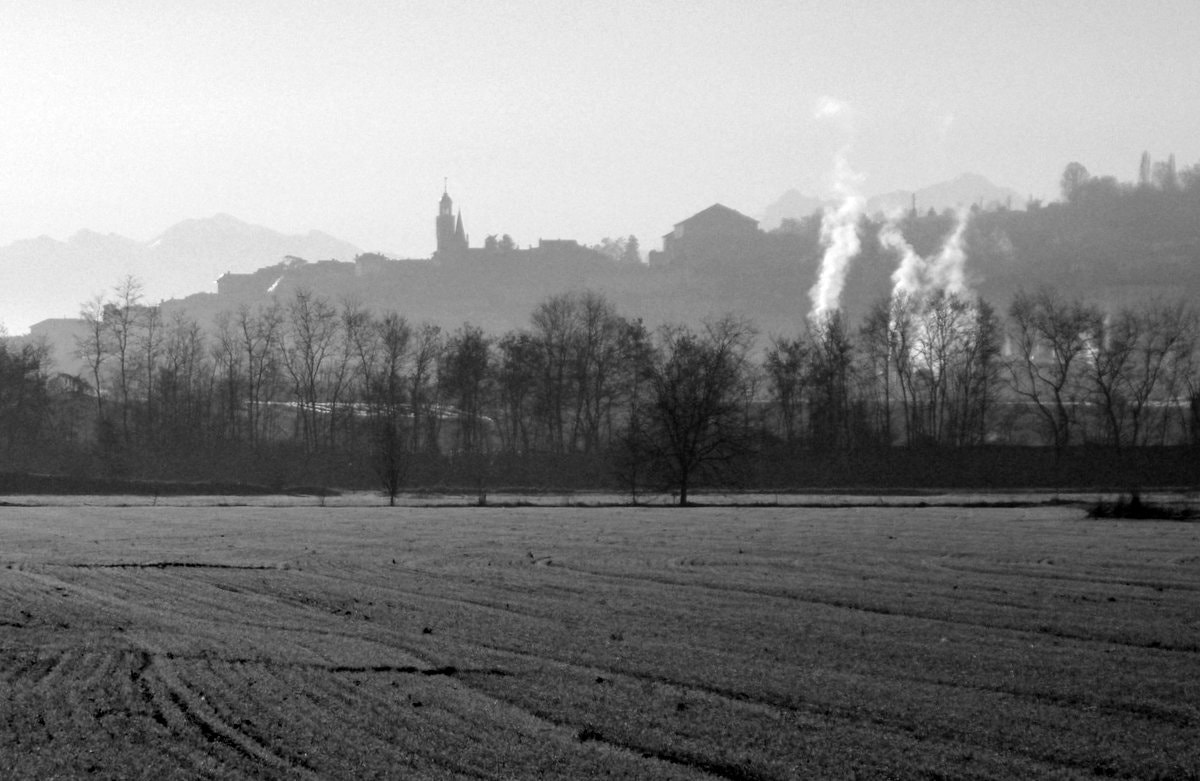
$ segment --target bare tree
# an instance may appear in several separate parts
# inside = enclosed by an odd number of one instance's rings
[[[812,411],[809,417],[812,441],[820,447],[831,450],[848,450],[852,444],[851,392],[854,385],[854,346],[846,330],[842,313],[836,310],[819,321],[810,323],[808,340],[812,348],[812,359],[809,366],[812,392]]]
[[[595,452],[600,448],[603,423],[608,419],[618,392],[619,368],[623,358],[622,341],[624,322],[613,306],[604,296],[587,290],[576,297],[578,321],[577,338],[574,353],[576,406],[571,439],[585,452]]]
[[[411,447],[414,452],[435,452],[438,445],[438,428],[440,417],[436,414],[437,394],[437,371],[444,345],[441,329],[437,326],[429,323],[422,323],[412,334],[411,370],[409,376],[409,395],[413,418]]]
[[[918,325],[917,315],[919,298],[912,295],[902,294],[892,296],[888,310],[887,348],[900,396],[905,442],[910,446],[915,444],[921,432],[918,405],[919,390],[917,380],[917,365],[914,359]]]
[[[355,365],[357,332],[371,329],[371,316],[357,300],[348,299],[343,301],[338,326],[328,361],[320,376],[324,405],[328,419],[327,434],[329,447],[336,447],[340,441],[340,433],[344,426],[347,411],[343,408],[353,391],[354,378],[358,373]]]
[[[220,312],[215,319],[215,334],[210,346],[218,386],[217,403],[222,435],[229,439],[239,439],[242,423],[240,412],[244,377],[244,358],[239,342],[239,338],[234,322],[228,312]]]
[[[1129,396],[1130,441],[1134,446],[1151,444],[1147,411],[1156,406],[1164,411],[1158,418],[1158,444],[1167,444],[1172,410],[1182,412],[1187,406],[1184,400],[1188,395],[1188,386],[1195,381],[1197,349],[1200,338],[1200,318],[1195,308],[1181,302],[1153,302],[1135,310],[1132,316],[1138,324],[1136,329],[1140,338],[1136,341],[1130,373]],[[1187,430],[1186,420],[1179,420],[1180,429]]]
[[[498,406],[500,424],[498,431],[503,449],[513,453],[530,451],[535,434],[534,429],[536,424],[534,406],[539,378],[542,374],[540,363],[543,354],[531,333],[520,331],[513,331],[504,335],[497,343],[497,366],[496,371]]]
[[[892,366],[891,343],[891,300],[889,296],[879,300],[871,307],[859,331],[860,354],[862,362],[861,381],[874,411],[874,428],[877,432],[879,443],[885,447],[893,444],[894,427],[892,411],[895,379]]]
[[[300,431],[306,450],[315,451],[321,444],[320,416],[323,411],[324,373],[336,347],[335,341],[340,329],[336,309],[324,298],[301,288],[287,306],[287,325],[282,343],[282,362],[291,381],[293,393],[297,403]]]
[[[810,371],[811,349],[803,337],[773,339],[764,361],[769,392],[777,410],[784,441],[790,447],[794,447],[798,441],[802,425],[803,408],[811,375]]]
[[[439,377],[447,398],[458,407],[458,444],[461,451],[469,453],[480,452],[487,449],[487,431],[483,412],[488,399],[491,359],[491,340],[476,326],[464,325],[448,340],[439,372]]]
[[[139,395],[144,405],[143,415],[144,429],[148,436],[153,434],[156,422],[155,410],[157,402],[155,383],[159,368],[164,336],[164,329],[161,311],[158,306],[146,306],[140,308],[135,337],[135,361],[141,387]]]
[[[270,420],[267,404],[274,394],[279,372],[279,350],[282,333],[283,314],[278,304],[274,302],[269,306],[251,310],[249,306],[244,305],[238,309],[234,322],[237,345],[245,365],[244,378],[245,382],[244,397],[246,401],[246,429],[249,442],[252,446],[260,441]]]
[[[174,315],[165,330],[161,366],[156,387],[161,411],[160,427],[173,444],[180,445],[197,441],[203,436],[205,419],[211,399],[212,382],[214,373],[213,366],[206,361],[207,346],[204,333],[198,322],[179,312]]]
[[[571,405],[573,356],[576,346],[578,323],[576,300],[571,294],[562,294],[550,298],[538,305],[531,317],[534,335],[544,354],[538,365],[542,368],[541,399],[546,431],[551,451],[564,452],[573,448],[574,442],[568,440],[569,427],[566,419]]]
[[[455,458],[475,484],[480,505],[485,504],[491,463],[490,422],[484,415],[491,393],[491,340],[477,327],[466,324],[448,339],[439,371],[439,382],[447,398],[457,406],[457,447]]]
[[[1068,300],[1052,289],[1044,288],[1035,293],[1018,292],[1009,308],[1011,332],[1009,339],[1015,353],[1009,363],[1010,386],[1017,396],[1029,402],[1043,423],[1057,455],[1070,444],[1077,420],[1077,410],[1084,397],[1084,366],[1102,326],[1102,314],[1100,310],[1079,300]]]
[[[1185,378],[1195,346],[1197,323],[1195,311],[1183,303],[1150,302],[1134,307],[1128,307],[1104,320],[1096,338],[1089,343],[1085,372],[1093,408],[1099,410],[1103,440],[1118,450],[1126,446],[1136,447],[1151,444],[1153,425],[1158,443],[1167,444],[1173,413],[1184,408]],[[1158,416],[1147,414],[1152,410],[1158,410]],[[1186,428],[1186,422],[1180,421],[1180,428]]]
[[[121,403],[121,434],[124,442],[130,442],[130,427],[129,422],[131,407],[130,403],[134,381],[134,370],[136,366],[135,346],[135,332],[142,318],[142,283],[133,276],[128,276],[114,289],[115,299],[104,307],[103,322],[110,335],[115,377],[114,381]]]
[[[972,301],[969,331],[951,376],[954,404],[954,443],[960,446],[981,444],[987,439],[992,411],[1000,391],[1002,364],[1001,360],[1002,342],[1000,321],[993,308],[985,300]]]
[[[677,493],[680,506],[688,505],[691,486],[701,477],[726,477],[737,458],[748,450],[749,439],[745,424],[745,400],[754,330],[747,321],[731,317],[707,322],[700,333],[679,325],[659,330],[655,352],[644,368],[648,394],[636,411],[629,429],[637,435],[630,443],[638,455]]]
[[[111,354],[109,334],[104,322],[106,303],[102,295],[98,295],[82,305],[80,315],[85,327],[84,335],[75,339],[76,354],[86,365],[95,398],[98,423],[104,419],[104,401],[103,386],[104,366]]]
[[[932,443],[959,445],[982,441],[987,409],[994,394],[999,346],[998,325],[993,312],[985,303],[942,291],[933,291],[920,299],[914,347],[920,381],[922,430]]]
[[[1084,374],[1096,406],[1101,411],[1103,439],[1118,452],[1125,443],[1127,436],[1131,371],[1141,323],[1131,310],[1123,310],[1115,318],[1101,320],[1100,329],[1093,340],[1087,343],[1087,359],[1084,363]]]
[[[405,319],[393,312],[377,320],[368,319],[359,326],[353,325],[347,328],[358,357],[358,368],[362,375],[372,441],[374,470],[389,500],[389,505],[393,507],[403,482],[408,462],[405,441],[405,400],[407,389],[405,373],[412,331]]]

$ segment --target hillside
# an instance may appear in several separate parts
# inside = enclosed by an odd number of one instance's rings
[[[746,241],[715,262],[648,265],[622,263],[572,242],[553,242],[531,250],[470,250],[462,256],[418,261],[397,261],[375,255],[360,255],[357,260],[308,262],[294,257],[284,263],[276,253],[350,253],[354,248],[320,233],[287,237],[225,217],[182,223],[146,246],[116,237],[81,234],[64,244],[42,238],[5,251],[29,254],[41,252],[63,264],[100,242],[141,270],[170,256],[210,268],[224,258],[229,266],[250,266],[256,257],[270,256],[251,271],[222,276],[220,292],[203,292],[165,302],[164,314],[182,313],[209,325],[220,313],[288,301],[298,289],[310,290],[336,303],[352,300],[377,311],[394,310],[414,322],[432,322],[450,331],[467,322],[494,334],[526,327],[533,308],[547,297],[570,290],[591,289],[604,294],[626,315],[642,319],[649,328],[668,322],[698,323],[703,318],[732,312],[752,317],[763,335],[788,335],[803,329],[822,253],[819,218],[812,215]],[[1076,200],[1014,211],[1000,206],[973,210],[966,233],[966,277],[970,287],[1002,311],[1018,287],[1054,286],[1112,309],[1149,298],[1193,298],[1200,294],[1200,186],[1171,190],[1097,185],[1085,189]],[[859,227],[863,250],[851,263],[841,304],[852,323],[857,323],[873,302],[889,293],[898,256],[879,245],[880,219],[864,218]],[[920,255],[932,256],[955,226],[953,214],[924,212],[905,216],[899,227]],[[52,346],[60,370],[75,371],[70,320],[51,320],[33,329]],[[104,288],[89,277],[81,299]],[[12,280],[12,287],[38,290],[35,281]]]
[[[398,261],[379,263],[280,263],[243,278],[240,289],[220,295],[193,296],[178,303],[197,316],[286,298],[299,288],[314,290],[333,300],[353,299],[375,309],[394,309],[414,321],[429,320],[450,330],[467,321],[493,333],[524,327],[534,306],[546,297],[572,289],[592,289],[605,294],[622,311],[653,326],[668,322],[695,323],[706,317],[731,312],[752,316],[764,334],[786,334],[802,329],[820,260],[819,222],[814,217],[765,234],[715,264],[654,266],[622,264],[580,247],[508,252],[471,251],[468,257],[440,262]],[[1057,203],[1029,210],[975,209],[966,231],[966,275],[971,287],[1002,310],[1016,288],[1052,285],[1110,307],[1152,296],[1177,297],[1200,289],[1200,201],[1192,191],[1176,193],[1134,192],[1105,205]],[[864,219],[860,227],[862,251],[850,266],[842,307],[856,321],[873,301],[888,294],[898,257],[878,245],[879,219]],[[919,254],[933,255],[954,227],[955,217],[948,213],[908,215],[900,225]]]
[[[1023,207],[1025,200],[1017,191],[994,184],[984,176],[972,173],[963,173],[953,179],[933,184],[917,190],[898,190],[868,197],[865,211],[871,215],[896,213],[909,211],[915,202],[918,211],[924,213],[931,209],[939,213],[948,209],[966,208]],[[831,204],[791,188],[763,210],[759,225],[765,230],[774,230],[782,226],[785,220],[800,220]]]
[[[901,190],[875,196],[868,200],[867,211],[871,214],[886,214],[910,210],[915,202],[918,212],[925,212],[931,209],[937,212],[953,209],[976,206],[982,208],[1001,206],[1011,208],[1024,205],[1024,197],[1012,189],[996,185],[979,174],[965,173],[951,180],[935,184],[915,191]]]

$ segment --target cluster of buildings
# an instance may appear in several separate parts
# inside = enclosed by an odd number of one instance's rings
[[[511,240],[497,242],[492,236],[483,247],[471,247],[461,210],[456,211],[448,190],[440,198],[435,224],[436,248],[431,259],[401,260],[371,253],[361,255],[353,261],[326,260],[311,262],[289,257],[275,265],[249,273],[227,273],[217,280],[218,295],[243,295],[253,292],[273,292],[277,282],[290,272],[302,269],[304,276],[314,283],[323,278],[334,279],[377,275],[415,264],[429,265],[429,260],[441,267],[469,265],[470,261],[495,262],[500,258],[509,264],[546,263],[611,262],[610,258],[572,239],[539,239],[537,245],[522,249],[512,244]],[[649,266],[659,268],[703,267],[755,256],[762,250],[765,236],[757,221],[721,204],[715,204],[676,224],[662,239],[662,249],[648,252]]]
[[[648,261],[651,266],[704,266],[759,252],[765,234],[759,229],[757,221],[735,210],[717,203],[676,224],[671,231],[663,236],[663,249],[650,251]],[[439,202],[439,211],[436,220],[436,246],[435,259],[450,259],[467,255],[472,251],[464,226],[461,210],[455,213],[452,199],[445,190]],[[574,240],[539,240],[538,249],[567,250],[581,246]]]

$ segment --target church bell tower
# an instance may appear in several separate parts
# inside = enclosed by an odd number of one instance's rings
[[[467,249],[467,240],[463,227],[461,210],[456,219],[453,209],[453,202],[444,184],[444,191],[439,203],[439,209],[436,221],[436,235],[437,245],[436,254],[443,257],[447,255],[459,254]]]

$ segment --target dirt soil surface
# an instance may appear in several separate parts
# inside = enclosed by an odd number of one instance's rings
[[[1200,523],[1087,521],[1079,508],[505,508],[0,506],[0,775],[6,778],[727,778],[1197,778],[1200,763]]]

